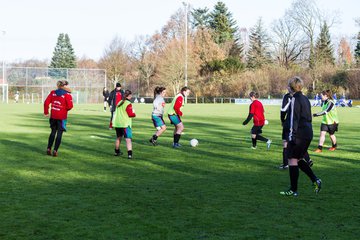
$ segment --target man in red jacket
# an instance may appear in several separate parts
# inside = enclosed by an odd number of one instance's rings
[[[58,149],[61,143],[62,135],[65,130],[66,132],[67,115],[68,111],[72,109],[73,107],[72,97],[70,93],[71,91],[67,86],[69,82],[65,81],[58,81],[57,84],[58,89],[50,92],[46,99],[44,103],[44,115],[49,118],[49,106],[51,103],[51,110],[50,119],[49,119],[51,131],[48,142],[47,153],[48,155],[53,155],[55,158],[58,154]],[[51,149],[55,139],[55,135],[56,137],[55,146],[52,154],[51,153]]]

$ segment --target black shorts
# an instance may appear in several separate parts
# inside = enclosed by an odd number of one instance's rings
[[[260,134],[262,133],[262,127],[264,126],[253,126],[251,130],[251,134],[257,134],[255,135]]]
[[[288,141],[289,139],[289,132],[290,134],[289,130],[283,128],[282,131],[282,140]]]
[[[118,138],[124,137],[125,138],[130,138],[131,140],[132,136],[132,129],[129,127],[125,128],[115,128],[117,137]]]
[[[329,124],[331,125],[323,124],[322,122],[321,127],[321,131],[323,131],[327,132],[331,135],[333,135],[337,130],[338,132],[338,125],[340,124]]]
[[[66,131],[66,128],[67,120],[60,120],[51,118],[49,119],[50,127],[50,128],[55,130]]]
[[[308,151],[308,148],[312,140],[313,139],[296,139],[295,142],[291,141],[291,143],[290,141],[287,148],[288,150],[288,156],[289,160],[291,158],[299,159],[304,158],[305,153]]]

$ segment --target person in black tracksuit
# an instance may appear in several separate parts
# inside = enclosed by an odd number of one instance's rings
[[[294,77],[289,80],[288,86],[293,94],[289,108],[290,119],[288,143],[289,174],[291,186],[289,190],[280,192],[281,195],[288,196],[296,196],[298,195],[297,191],[299,174],[299,168],[310,178],[314,185],[315,189],[314,190],[317,194],[321,188],[321,180],[317,178],[308,164],[304,161],[300,161],[304,156],[308,149],[313,137],[311,105],[307,97],[303,95],[301,91],[303,86],[303,82],[301,78],[297,77]]]
[[[282,101],[282,105],[280,113],[280,118],[282,125],[282,129],[283,149],[283,163],[278,168],[283,170],[288,168],[288,149],[287,149],[290,130],[290,117],[289,110],[291,102],[292,96],[290,88],[287,94],[285,94]],[[300,160],[304,160],[308,163],[310,167],[313,165],[313,161],[311,160],[309,155],[308,152],[306,152],[303,159]]]

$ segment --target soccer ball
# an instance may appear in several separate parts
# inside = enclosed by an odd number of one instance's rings
[[[267,120],[266,119],[264,124],[267,125],[269,124],[269,121]]]
[[[191,139],[190,142],[190,144],[192,147],[196,147],[199,143],[197,139]]]

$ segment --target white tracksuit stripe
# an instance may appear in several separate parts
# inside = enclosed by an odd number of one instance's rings
[[[291,109],[290,122],[290,126],[289,141],[293,140],[292,139],[293,131],[293,123],[294,107],[295,100],[294,96],[291,100]]]
[[[292,100],[288,99],[288,103],[283,107],[285,108],[281,108],[281,112],[286,112],[290,105],[291,101]]]

